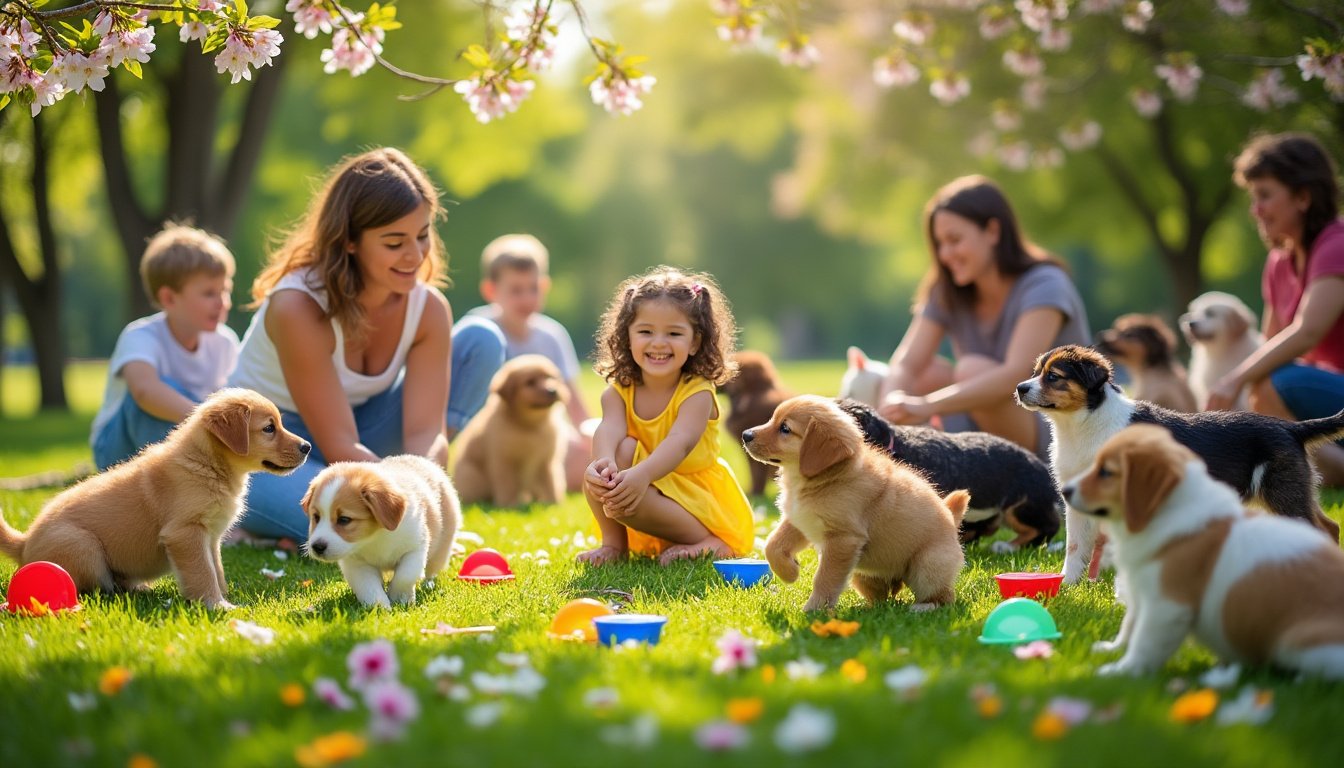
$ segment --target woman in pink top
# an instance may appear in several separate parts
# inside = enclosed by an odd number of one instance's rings
[[[1285,133],[1255,137],[1235,161],[1235,180],[1251,194],[1251,211],[1262,239],[1270,249],[1261,279],[1265,308],[1261,326],[1267,342],[1213,387],[1206,405],[1209,410],[1230,408],[1244,387],[1248,387],[1251,410],[1293,420],[1329,416],[1344,408],[1344,222],[1339,218],[1340,192],[1335,165],[1317,140],[1305,134]],[[1344,448],[1332,443],[1316,448],[1317,467],[1327,485],[1344,486]]]

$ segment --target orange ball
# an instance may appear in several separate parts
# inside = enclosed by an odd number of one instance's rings
[[[581,598],[569,602],[557,612],[550,626],[549,633],[554,637],[565,639],[581,639],[588,642],[595,642],[597,637],[593,619],[599,616],[611,615],[613,612],[606,604],[592,598]]]

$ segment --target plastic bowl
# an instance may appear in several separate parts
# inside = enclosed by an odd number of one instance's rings
[[[598,643],[605,645],[617,645],[630,641],[642,642],[653,646],[659,642],[662,629],[668,620],[667,616],[642,614],[614,614],[607,616],[597,616],[592,621],[596,629]]]
[[[483,548],[475,551],[466,557],[459,571],[458,579],[483,584],[495,583],[512,580],[515,578],[505,558],[497,551],[491,548]]]
[[[749,587],[769,581],[771,577],[771,571],[767,560],[744,558],[720,560],[712,562],[714,567],[724,580],[731,584],[741,587]]]
[[[1002,597],[1006,599],[1016,597],[1052,597],[1058,594],[1063,577],[1063,573],[1041,573],[1015,572],[999,574],[995,577],[997,581]]]
[[[20,567],[14,574],[8,588],[5,609],[11,612],[33,615],[43,615],[48,612],[71,611],[80,609],[75,583],[67,571],[57,564],[46,561],[36,561]],[[35,611],[36,605],[46,606],[44,610],[38,607]]]
[[[1030,599],[1017,597],[1002,601],[987,617],[979,641],[988,644],[1018,644],[1041,640],[1059,639],[1062,635],[1049,611],[1040,603]]]
[[[589,598],[582,598],[571,601],[559,609],[550,626],[548,633],[554,639],[572,639],[593,642],[597,641],[597,631],[593,621],[598,617],[609,616],[613,613],[605,603]]]

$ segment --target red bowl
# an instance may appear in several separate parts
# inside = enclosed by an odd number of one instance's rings
[[[1024,597],[1033,598],[1038,596],[1049,597],[1057,595],[1063,578],[1063,573],[1044,573],[1017,572],[995,575],[1003,598]]]

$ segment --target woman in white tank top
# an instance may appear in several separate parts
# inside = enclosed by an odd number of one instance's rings
[[[442,211],[436,191],[420,168],[397,149],[383,148],[352,157],[336,168],[306,214],[252,285],[257,310],[244,337],[231,385],[255,389],[282,409],[286,428],[309,438],[315,447],[307,462],[290,476],[258,475],[251,479],[242,526],[257,535],[306,539],[308,524],[299,503],[311,479],[330,462],[375,461],[392,454],[417,454],[446,465],[449,437],[462,423],[447,424],[451,378],[453,396],[483,402],[490,379],[504,360],[504,340],[495,329],[474,325],[455,335],[448,301],[434,287],[446,285],[441,244],[432,225]]]

